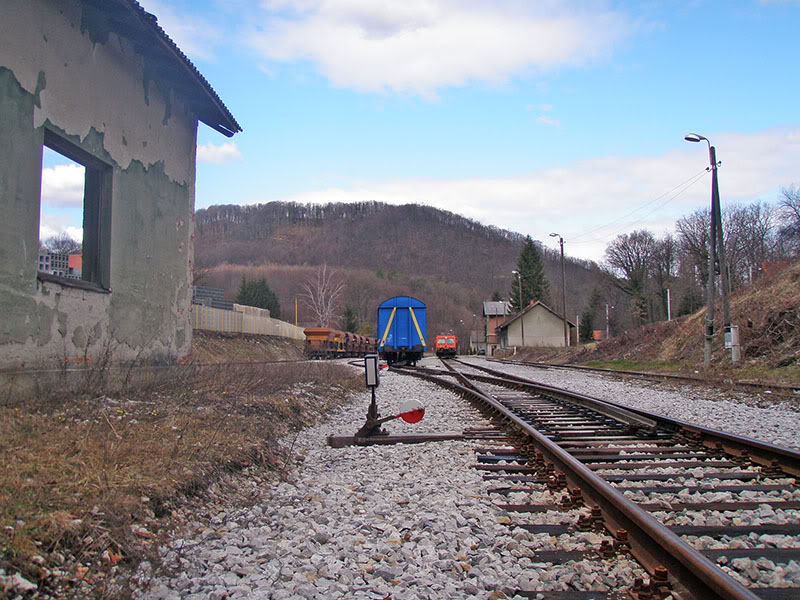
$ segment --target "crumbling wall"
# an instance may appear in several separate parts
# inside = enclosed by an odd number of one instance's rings
[[[4,143],[0,172],[0,324],[0,367],[92,359],[110,351],[119,359],[148,357],[171,360],[187,354],[191,340],[190,309],[191,234],[194,193],[197,117],[177,98],[168,81],[158,78],[128,39],[106,31],[96,9],[86,9],[79,0],[5,0],[0,27],[4,48],[0,58],[0,138]],[[37,278],[42,152],[45,128],[111,166],[110,289],[96,290]]]

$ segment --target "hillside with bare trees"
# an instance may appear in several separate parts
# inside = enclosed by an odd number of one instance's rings
[[[299,324],[312,324],[317,320],[308,291],[309,282],[318,280],[320,268],[325,267],[342,287],[334,312],[339,318],[349,306],[366,333],[373,327],[378,303],[388,297],[404,293],[422,299],[428,306],[429,329],[432,334],[452,330],[466,340],[470,330],[481,329],[481,302],[496,297],[508,297],[517,260],[525,236],[485,225],[450,212],[419,205],[394,206],[373,202],[350,204],[304,205],[277,202],[251,206],[223,205],[197,211],[195,218],[196,281],[203,284],[223,288],[233,298],[243,276],[249,279],[264,277],[280,299],[283,318],[294,321],[296,299]],[[589,261],[567,261],[569,286],[568,313],[574,319],[595,287],[602,285],[604,277],[599,268]],[[558,253],[543,247],[545,274],[549,279],[556,310],[560,310],[560,259]]]
[[[503,298],[517,303],[518,290],[513,277],[526,239],[521,234],[487,226],[450,212],[415,204],[398,206],[372,202],[318,205],[274,202],[252,206],[223,205],[197,211],[195,219],[195,283],[223,288],[228,298],[233,298],[244,276],[249,280],[264,278],[280,300],[282,318],[304,324],[326,323],[341,326],[345,312],[359,323],[362,333],[373,333],[376,307],[386,297],[402,294],[418,297],[429,306],[429,333],[453,332],[467,340],[470,331],[481,329],[481,301]],[[709,209],[700,209],[677,220],[674,232],[658,237],[644,229],[620,235],[607,244],[602,264],[566,257],[566,315],[571,321],[580,320],[582,340],[589,341],[597,330],[619,337],[640,327],[694,314],[704,307],[709,278]],[[725,275],[732,294],[756,284],[769,269],[800,257],[800,189],[789,185],[774,204],[761,201],[724,207],[722,218],[726,255]],[[559,251],[532,240],[540,252],[551,307],[559,313],[563,310]],[[319,286],[321,269],[325,269],[326,285],[337,291],[335,303],[314,296],[314,288]],[[715,264],[717,286],[722,278],[718,260]]]

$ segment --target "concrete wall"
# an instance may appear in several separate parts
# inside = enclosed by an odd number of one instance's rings
[[[506,346],[531,346],[564,347],[564,335],[563,320],[539,304],[524,314],[522,318],[511,323],[507,329]],[[524,345],[522,341],[522,320],[524,320]]]
[[[268,316],[269,311],[240,305],[233,305],[242,309],[254,309],[252,310],[226,310],[194,304],[192,308],[194,315],[194,328],[198,329],[228,333],[241,333],[273,336],[299,340],[305,340],[304,328]],[[253,311],[262,311],[260,314]]]
[[[190,285],[197,118],[185,108],[167,84],[149,73],[129,42],[105,30],[96,10],[85,10],[78,0],[4,0],[0,28],[0,139],[3,143],[0,169],[0,293],[0,367],[31,365],[83,356],[95,357],[111,349],[118,358],[146,357],[171,359],[187,354],[191,342]],[[37,263],[42,154],[45,127],[112,167],[109,290],[99,291],[37,280]]]

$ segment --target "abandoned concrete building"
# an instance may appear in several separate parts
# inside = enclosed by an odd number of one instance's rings
[[[158,24],[135,0],[4,0],[0,24],[0,139],[3,143],[0,182],[0,369],[95,358],[111,351],[116,359],[174,360],[188,353],[191,340],[192,244],[197,128],[200,121],[229,137],[242,129],[212,88]],[[85,167],[81,280],[39,271],[39,231],[43,151],[46,147]]]

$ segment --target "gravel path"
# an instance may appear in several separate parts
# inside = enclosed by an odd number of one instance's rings
[[[246,480],[241,485],[257,500],[245,508],[221,507],[202,522],[194,521],[161,553],[172,574],[150,577],[150,566],[144,563],[138,580],[149,585],[138,594],[141,599],[212,598],[314,599],[319,598],[377,599],[512,598],[515,589],[579,589],[606,590],[629,584],[643,574],[637,564],[623,556],[603,561],[572,561],[561,566],[536,562],[537,550],[571,550],[595,547],[603,537],[595,533],[556,537],[507,528],[509,517],[496,509],[479,472],[471,467],[475,461],[471,443],[457,442],[331,449],[324,443],[328,434],[350,434],[363,423],[370,395],[364,391],[352,406],[339,410],[327,424],[305,430],[298,436],[293,449],[303,458],[287,482],[271,482],[261,488]],[[783,408],[757,409],[712,392],[701,399],[695,389],[682,391],[646,388],[593,375],[504,366],[532,379],[777,443],[797,446],[800,435],[800,414]],[[427,407],[424,421],[413,425],[394,420],[385,426],[391,433],[460,431],[476,424],[476,413],[460,398],[417,379],[389,373],[382,377],[377,406],[383,415],[393,414],[405,398],[417,398]],[[527,494],[535,502],[558,502],[560,494],[539,490]],[[569,513],[552,513],[552,523],[576,519]],[[726,418],[713,417],[723,402]]]

